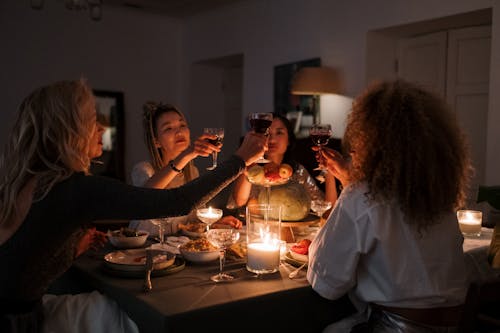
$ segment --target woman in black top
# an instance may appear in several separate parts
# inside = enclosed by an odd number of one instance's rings
[[[95,100],[90,88],[83,80],[59,82],[36,90],[25,99],[21,105],[7,145],[0,160],[0,261],[3,268],[0,273],[0,331],[4,332],[13,329],[6,325],[16,324],[16,318],[21,318],[24,325],[31,317],[30,331],[38,331],[40,327],[36,328],[41,299],[49,284],[69,268],[75,256],[77,239],[83,226],[94,220],[107,219],[145,219],[184,215],[193,209],[202,205],[242,173],[246,166],[254,162],[266,150],[266,137],[250,132],[235,154],[213,171],[180,188],[163,190],[133,187],[111,178],[88,175],[96,128]],[[206,156],[214,149],[207,148]]]

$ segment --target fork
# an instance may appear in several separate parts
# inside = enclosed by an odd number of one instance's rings
[[[291,279],[295,278],[298,274],[302,268],[303,268],[308,264],[306,263],[303,264],[296,269],[290,273],[288,277]]]

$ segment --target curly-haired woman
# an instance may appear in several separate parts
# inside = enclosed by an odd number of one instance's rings
[[[343,184],[344,188],[328,220],[310,246],[310,261],[307,277],[313,288],[323,297],[334,300],[347,292],[360,312],[356,315],[327,327],[326,332],[349,331],[346,327],[362,322],[375,332],[448,332],[457,326],[468,285],[462,248],[463,238],[459,230],[455,211],[463,205],[472,169],[464,136],[453,114],[442,99],[412,83],[399,80],[374,84],[354,102],[344,137],[345,155],[327,149],[323,153],[329,169]]]

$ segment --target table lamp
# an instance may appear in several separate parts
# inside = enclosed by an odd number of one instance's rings
[[[318,104],[319,95],[324,94],[335,94],[341,92],[341,81],[338,72],[332,68],[326,67],[303,67],[296,72],[292,79],[291,88],[291,93],[295,95],[312,95],[313,100],[312,111],[315,125],[321,122],[318,108],[319,102]]]

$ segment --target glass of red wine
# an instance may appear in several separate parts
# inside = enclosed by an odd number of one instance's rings
[[[332,134],[332,129],[330,124],[315,124],[310,128],[309,133],[310,137],[315,145],[319,148],[318,152],[320,152],[323,146],[327,145]],[[325,175],[328,169],[321,167],[314,169],[317,170],[321,170],[320,174],[316,178],[322,182],[325,180]]]
[[[269,131],[269,127],[271,126],[273,119],[273,113],[260,113],[250,113],[249,118],[250,125],[254,132],[263,134],[268,135]],[[271,162],[263,157],[262,157],[255,162],[259,164],[268,163]]]
[[[204,128],[204,133],[212,135],[214,135],[217,137],[214,139],[207,139],[207,141],[214,145],[219,146],[221,146],[223,142],[224,136],[224,128]],[[208,170],[213,170],[217,167],[217,163],[218,153],[216,152],[212,152],[212,166],[205,168]]]

